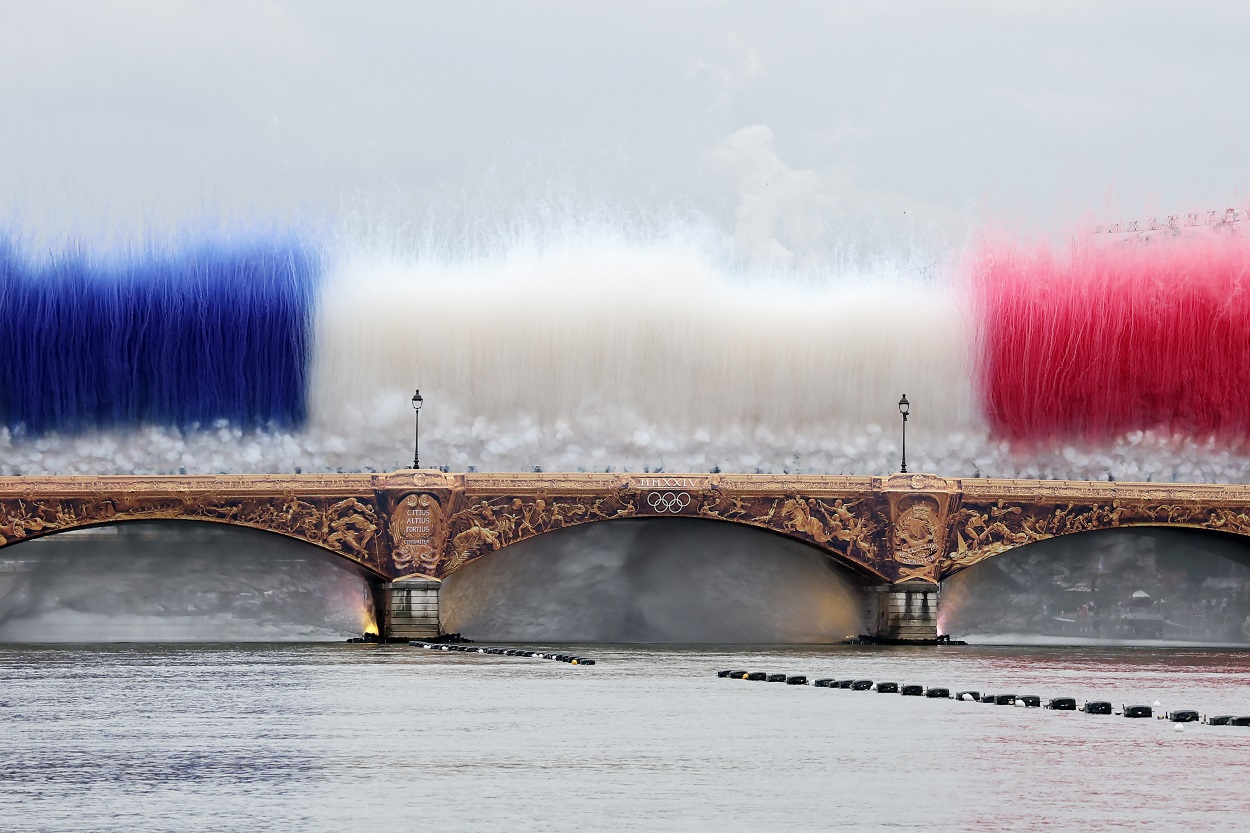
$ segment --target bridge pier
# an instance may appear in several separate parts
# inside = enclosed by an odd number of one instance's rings
[[[382,633],[386,638],[405,639],[433,639],[440,635],[438,596],[441,582],[433,579],[402,579],[386,585],[386,605]]]
[[[875,639],[904,642],[917,641],[931,641],[937,639],[938,584],[921,581],[907,581],[902,583],[868,587],[865,621],[869,636]]]

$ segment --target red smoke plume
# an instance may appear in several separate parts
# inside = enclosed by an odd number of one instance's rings
[[[978,376],[984,411],[996,435],[1025,445],[1060,440],[1107,440],[1135,430],[1157,430],[1198,438],[1241,439],[1250,434],[1250,242],[1240,236],[1204,233],[1186,238],[1148,243],[1133,241],[1105,247],[1078,246],[1064,256],[1045,248],[1026,250],[1006,244],[986,243],[973,261],[973,287],[981,323]]]

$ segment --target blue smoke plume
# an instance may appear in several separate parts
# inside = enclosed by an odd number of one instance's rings
[[[152,424],[191,428],[224,420],[239,427],[297,427],[306,417],[314,306],[321,259],[291,236],[243,242],[209,242],[178,249],[93,257],[75,249],[40,262],[24,256],[13,243],[0,239],[0,425],[27,435]]]

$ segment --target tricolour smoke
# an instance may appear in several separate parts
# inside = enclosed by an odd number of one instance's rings
[[[545,232],[483,230],[464,244],[407,249],[370,228],[321,248],[278,234],[250,247],[226,243],[124,258],[63,257],[35,265],[7,249],[0,265],[0,474],[388,470],[411,464],[411,390],[422,389],[421,458],[425,465],[493,470],[658,470],[885,474],[899,468],[898,397],[910,396],[908,467],[953,476],[1241,482],[1250,480],[1245,397],[1250,371],[1245,239],[1190,239],[1069,252],[990,243],[963,260],[966,281],[917,256],[826,259],[798,271],[734,260],[723,239],[680,222],[638,233],[604,222]]]

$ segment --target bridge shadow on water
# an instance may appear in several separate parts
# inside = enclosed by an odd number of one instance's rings
[[[192,521],[130,521],[120,524],[60,533],[12,545],[0,553],[0,642],[298,641],[336,639],[360,634],[372,617],[369,583],[339,559],[310,544],[246,528]]]
[[[609,521],[565,529],[524,541],[467,565],[444,580],[440,601],[444,630],[480,640],[646,643],[814,643],[839,641],[862,631],[859,581],[817,549],[766,531],[713,521],[677,518]]]
[[[1080,533],[1037,542],[980,563],[946,580],[942,585],[939,629],[977,642],[1078,644],[1103,641],[1133,644],[1250,644],[1250,546],[1241,537],[1200,530],[1138,527]]]

